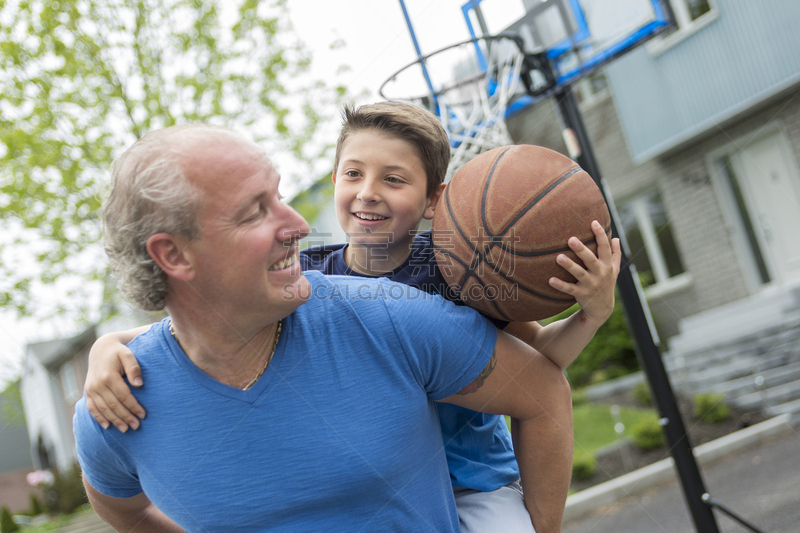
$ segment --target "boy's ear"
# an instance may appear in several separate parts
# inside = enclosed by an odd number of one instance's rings
[[[423,219],[431,220],[434,216],[435,210],[442,195],[446,187],[446,183],[441,183],[437,188],[428,198],[426,207],[423,214]]]
[[[160,268],[169,276],[184,281],[190,281],[194,276],[194,271],[191,259],[191,255],[187,249],[187,244],[184,239],[180,239],[168,233],[158,233],[149,237],[146,244],[147,252]]]
[[[332,181],[334,184],[335,186],[336,182],[336,173],[335,168],[332,172]]]

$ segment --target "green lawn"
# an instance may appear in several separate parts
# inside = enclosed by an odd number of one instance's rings
[[[617,435],[614,428],[614,422],[609,405],[586,403],[573,407],[575,449],[575,454],[588,454],[617,440]],[[636,408],[620,407],[620,416],[625,428],[625,434],[630,436],[630,429],[638,421],[654,412],[652,408]]]
[[[584,403],[574,407],[573,411],[574,429],[574,445],[575,455],[592,453],[596,450],[616,441],[617,437],[614,427],[614,422],[611,414],[610,405]],[[636,408],[620,407],[620,416],[625,427],[625,434],[629,436],[631,427],[642,418],[654,412],[652,408]],[[508,425],[509,418],[505,417]]]

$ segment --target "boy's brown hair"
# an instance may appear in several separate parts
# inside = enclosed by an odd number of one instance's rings
[[[450,159],[450,144],[445,130],[435,115],[418,106],[401,102],[381,102],[358,107],[346,106],[342,111],[343,122],[341,132],[337,142],[334,165],[337,169],[344,141],[350,134],[360,131],[373,129],[403,140],[414,146],[425,168],[427,180],[427,196],[431,195],[444,180]]]

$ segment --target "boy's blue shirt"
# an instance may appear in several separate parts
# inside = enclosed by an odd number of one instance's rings
[[[518,479],[519,471],[514,454],[510,433],[502,416],[481,413],[446,403],[436,403],[444,440],[451,481],[454,486],[465,487],[485,492],[495,490]],[[411,252],[405,262],[396,269],[381,276],[396,282],[412,286],[429,293],[439,294],[460,305],[464,305],[449,288],[436,264],[430,232],[419,233],[413,242]],[[349,268],[344,259],[345,244],[334,244],[308,248],[300,252],[300,263],[303,270],[315,270],[330,275],[342,275],[368,277]],[[503,329],[508,322],[489,318],[498,328]]]

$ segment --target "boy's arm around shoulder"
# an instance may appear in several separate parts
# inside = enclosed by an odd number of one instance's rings
[[[128,428],[139,429],[139,419],[145,418],[145,411],[132,394],[123,377],[127,376],[129,383],[137,387],[142,385],[141,369],[132,351],[125,345],[138,335],[147,331],[150,326],[142,326],[128,331],[108,333],[97,339],[90,350],[88,360],[88,369],[84,388],[87,408],[94,418],[104,429],[113,424],[118,430],[125,432]]]
[[[537,533],[547,533],[560,531],[571,475],[573,442],[571,397],[569,385],[559,367],[524,342],[499,331],[491,360],[471,384],[443,401],[478,411],[496,414],[507,414],[516,419],[515,453],[520,470],[526,505]]]

